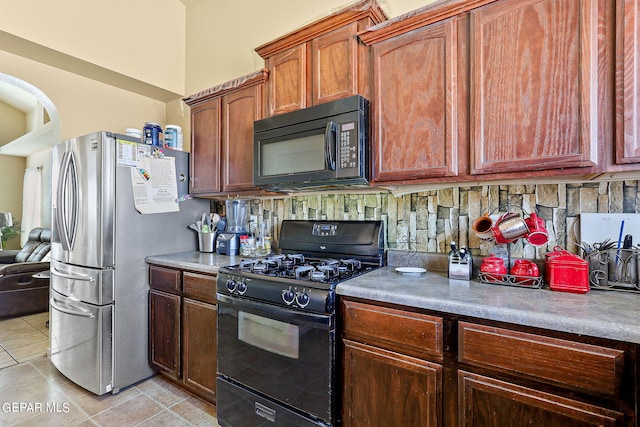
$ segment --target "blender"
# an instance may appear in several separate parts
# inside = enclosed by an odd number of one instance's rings
[[[248,201],[244,199],[230,199],[226,201],[226,226],[225,230],[220,230],[217,239],[217,250],[218,254],[233,256],[239,254],[240,242],[240,236],[247,234],[247,207]]]

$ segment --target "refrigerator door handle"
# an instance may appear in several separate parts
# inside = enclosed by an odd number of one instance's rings
[[[66,207],[63,202],[64,192],[66,185],[69,152],[65,152],[62,157],[60,169],[60,174],[61,178],[58,184],[56,195],[57,203],[59,207],[58,210],[58,214],[56,218],[57,225],[60,231],[59,233],[63,249],[67,251],[69,247],[68,238],[68,234],[66,226]]]
[[[58,226],[61,231],[61,242],[64,250],[72,250],[77,229],[78,207],[79,209],[78,194],[78,184],[75,157],[72,150],[64,153],[61,165],[61,179],[59,182],[57,190],[57,198],[60,209],[60,213],[57,217]]]
[[[95,318],[94,314],[89,311],[80,308],[67,303],[63,303],[66,307],[57,304],[62,301],[57,301],[53,296],[50,300],[50,304],[53,309],[57,310],[66,314],[77,316],[91,318]],[[73,308],[66,308],[71,307]]]
[[[76,275],[72,274],[65,273],[58,271],[55,267],[51,266],[50,270],[53,275],[64,278],[72,280],[77,280],[84,281],[95,282],[95,278],[91,276],[86,275],[74,274]]]

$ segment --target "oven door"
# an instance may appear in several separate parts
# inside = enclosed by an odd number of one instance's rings
[[[290,406],[317,419],[331,423],[334,403],[332,397],[335,393],[335,315],[305,313],[263,303],[218,294],[218,373],[220,379],[232,381],[285,405]],[[224,408],[218,407],[218,417],[224,421]],[[219,394],[218,399],[224,401],[224,397]]]

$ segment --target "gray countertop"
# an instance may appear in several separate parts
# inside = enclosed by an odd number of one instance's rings
[[[419,276],[398,274],[393,267],[384,267],[339,284],[336,290],[339,295],[353,297],[467,316],[583,335],[617,340],[640,344],[640,293],[594,290],[586,294],[575,294],[551,291],[547,289],[532,289],[482,283],[475,281],[449,280],[444,272],[431,271]],[[194,251],[146,257],[146,262],[164,266],[213,274],[222,266],[238,264],[241,258]]]
[[[404,275],[397,273],[393,267],[385,267],[339,284],[336,289],[338,295],[356,297],[371,300],[510,323],[640,344],[640,294],[628,292],[593,290],[586,294],[576,294],[551,291],[547,289],[533,289],[482,283],[478,281],[449,280],[444,272],[428,272],[422,275]]]
[[[163,266],[196,271],[207,273],[216,274],[220,267],[237,264],[240,262],[241,258],[232,256],[220,255],[213,253],[206,253],[195,251],[160,255],[146,256],[145,262]]]

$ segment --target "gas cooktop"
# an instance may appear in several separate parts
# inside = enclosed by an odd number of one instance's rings
[[[334,284],[371,270],[377,266],[364,263],[357,259],[351,258],[334,259],[330,258],[323,259],[313,258],[307,258],[302,254],[280,254],[258,259],[243,259],[239,265],[226,268],[235,272],[250,273],[272,277],[330,284]]]
[[[339,283],[383,266],[382,221],[301,221],[289,220],[283,222],[280,235],[280,248],[284,253],[257,259],[245,259],[236,265],[224,267],[219,270],[217,285],[218,298],[230,297],[283,306],[293,309],[326,313],[334,310],[335,287]]]

